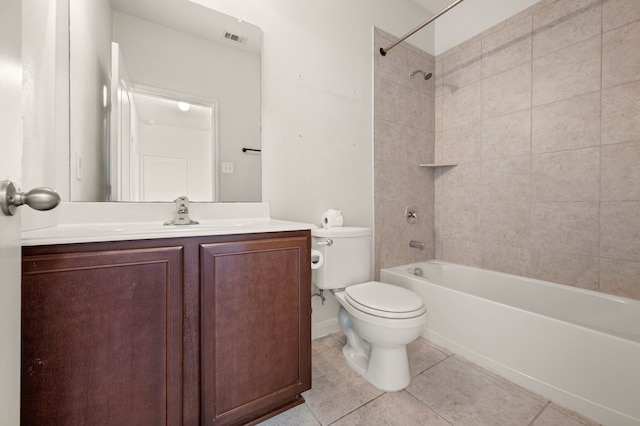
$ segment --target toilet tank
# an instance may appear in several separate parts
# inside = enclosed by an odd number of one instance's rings
[[[320,289],[335,289],[342,288],[355,284],[366,282],[371,279],[371,229],[362,227],[339,227],[326,229],[322,228],[312,230],[312,249],[320,250],[323,260],[319,268],[312,270],[312,283]]]

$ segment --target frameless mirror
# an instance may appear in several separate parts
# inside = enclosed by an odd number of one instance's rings
[[[188,0],[69,0],[70,56],[70,201],[171,201],[182,194],[195,201],[261,201],[261,158],[260,87],[261,29]]]

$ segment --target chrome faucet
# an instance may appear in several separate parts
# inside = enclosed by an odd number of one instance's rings
[[[197,224],[200,222],[190,219],[189,214],[189,201],[187,196],[179,196],[175,201],[176,205],[176,209],[175,218],[164,223],[165,226],[172,225],[188,225]]]

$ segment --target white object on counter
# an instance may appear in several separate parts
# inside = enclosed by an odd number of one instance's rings
[[[332,228],[339,227],[343,226],[343,219],[341,210],[330,209],[322,214],[322,227],[326,229]]]

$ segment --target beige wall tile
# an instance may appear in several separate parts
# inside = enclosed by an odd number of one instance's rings
[[[407,95],[407,124],[413,127],[433,131],[434,129],[434,98],[428,95],[409,89]]]
[[[583,255],[597,257],[599,253],[599,202],[564,202],[560,203],[550,202],[533,202],[531,208],[531,235],[532,247],[537,251],[543,251],[547,249],[562,253]]]
[[[603,146],[601,150],[601,169],[602,173],[601,182],[602,187],[601,192],[601,199],[604,201],[640,201],[640,142],[636,142]]]
[[[466,125],[480,121],[481,117],[481,84],[478,82],[471,85],[453,90],[445,91],[443,95],[443,129],[445,130]]]
[[[434,163],[438,164],[442,164],[443,162],[443,140],[444,132],[436,132],[434,138]]]
[[[533,91],[533,105],[536,106],[599,90],[601,75],[601,36],[596,36],[568,47],[559,51],[534,59],[532,83]]]
[[[443,96],[437,96],[434,101],[434,131],[439,132],[443,131]]]
[[[436,177],[436,193],[439,202],[462,203],[471,203],[480,202],[482,198],[481,173],[481,162],[478,161],[474,162],[464,163],[453,167],[442,169],[440,175]]]
[[[407,162],[408,130],[407,126],[379,119],[374,122],[374,141],[375,159],[383,161]]]
[[[529,155],[522,157],[515,157],[503,159],[482,161],[482,179],[483,201],[488,202],[522,202],[530,200],[531,170],[531,159]]]
[[[443,71],[446,84],[463,87],[481,80],[481,61],[482,57],[481,42],[477,41],[462,48],[447,57],[443,61]]]
[[[621,84],[640,80],[640,21],[635,21],[611,31],[603,34],[602,47],[602,83],[603,89]]]
[[[636,262],[620,261],[602,258],[600,261],[600,291],[620,296],[640,299],[640,262]]]
[[[375,192],[385,199],[391,198],[400,194],[404,193],[409,183],[406,164],[397,162],[387,161],[379,161],[375,163],[375,174],[374,178]]]
[[[591,290],[598,290],[599,272],[598,258],[596,257],[569,254],[543,249],[541,250],[533,249],[531,256],[531,273],[534,278]]]
[[[441,253],[439,259],[450,262],[479,267],[481,266],[482,248],[481,244],[473,242],[451,239],[449,240],[442,240],[441,245]]]
[[[485,37],[482,41],[482,74],[483,78],[502,72],[514,67],[531,61],[532,41],[531,33],[532,25],[532,17],[529,16],[525,18]]]
[[[482,254],[481,267],[487,269],[522,276],[530,276],[530,250],[527,248],[519,248],[508,246],[503,246],[483,244],[482,249]]]
[[[378,54],[374,56],[374,65],[376,69],[376,75],[383,79],[406,86],[409,86],[408,76],[406,71],[408,67],[408,57],[409,53],[407,49],[400,45],[390,51],[384,57]],[[390,42],[383,38],[378,38],[381,40],[376,45],[385,45]]]
[[[486,78],[482,80],[482,118],[487,119],[530,108],[531,106],[531,64],[528,62],[499,74]]]
[[[640,262],[640,202],[601,202],[600,231],[600,256],[604,258]]]
[[[600,34],[601,30],[601,0],[563,0],[548,5],[533,15],[533,57],[540,57]]]
[[[480,242],[482,238],[481,234],[480,221],[480,205],[471,203],[442,203],[440,207],[439,230],[438,236],[443,239],[454,239],[469,242]]]
[[[636,20],[640,20],[640,2],[637,0],[607,0],[603,2],[603,31],[608,31],[612,29]]]
[[[379,79],[376,92],[374,96],[374,100],[375,116],[384,120],[407,125],[409,121],[407,100],[409,89],[406,87],[388,80]]]
[[[443,60],[437,60],[435,63],[435,72],[433,77],[434,81],[435,91],[434,96],[438,97],[443,95],[443,85],[445,79],[443,73]]]
[[[491,159],[529,155],[531,152],[531,109],[527,109],[492,119],[483,120],[482,127],[481,157],[484,159]]]
[[[476,160],[480,158],[481,138],[481,128],[480,123],[474,123],[469,125],[455,128],[448,129],[443,132],[443,150],[442,159],[444,163],[457,163]]]
[[[480,223],[483,232],[482,233],[483,244],[488,244],[524,248],[529,248],[530,244],[531,227],[530,202],[488,202],[481,204]]]
[[[598,201],[599,197],[600,163],[600,153],[599,148],[585,148],[554,153],[538,154],[534,155],[532,161],[532,201]]]
[[[532,149],[533,153],[550,152],[600,145],[600,120],[601,110],[600,106],[601,100],[600,91],[591,93],[533,108],[532,121]]]
[[[425,163],[432,163],[434,156],[434,133],[430,131],[409,127],[407,129],[407,138],[408,156],[405,163],[415,166]]]
[[[380,228],[376,228],[376,233],[380,238],[380,245],[376,248],[376,252],[379,253],[379,259],[380,267],[394,266],[404,264],[408,262],[406,247],[409,243],[406,239],[406,227],[407,223],[404,219],[404,210],[408,202],[408,197],[402,193],[397,193],[393,196],[386,196],[379,199],[377,207],[377,214],[379,215],[382,225]]]
[[[602,91],[602,144],[612,144],[616,143],[636,141],[640,140],[640,81],[634,82],[608,89]]]

